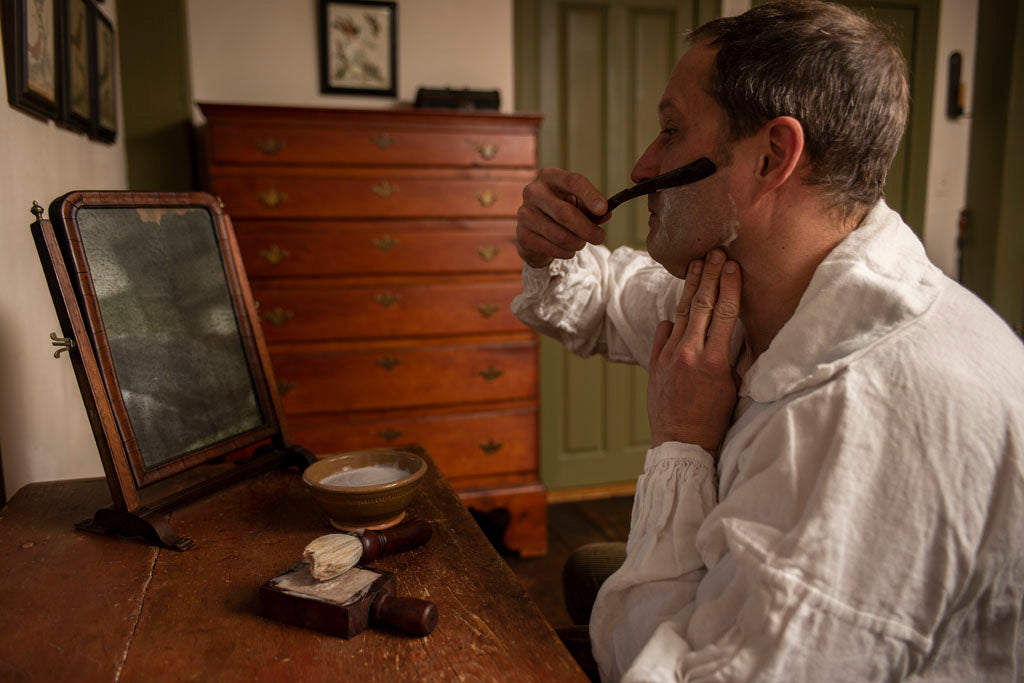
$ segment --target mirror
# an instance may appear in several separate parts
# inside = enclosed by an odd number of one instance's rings
[[[83,207],[77,213],[77,224],[117,382],[145,469],[150,470],[191,452],[264,425],[221,258],[212,216],[204,207],[170,208],[110,208]]]
[[[289,442],[280,420],[281,412],[265,348],[229,220],[214,197],[200,193],[73,192],[50,204],[50,221],[39,220],[32,226],[66,339],[72,340],[70,352],[112,492],[113,504],[79,526],[87,530],[155,536],[161,544],[182,549],[192,543],[171,533],[167,515],[175,508],[282,461],[302,466],[313,459],[309,452]],[[160,492],[156,497],[141,495],[148,486]],[[172,478],[186,485],[171,486]]]

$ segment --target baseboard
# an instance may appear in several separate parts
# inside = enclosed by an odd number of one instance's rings
[[[548,490],[546,495],[548,504],[581,501],[635,495],[636,482],[620,482],[608,484]]]

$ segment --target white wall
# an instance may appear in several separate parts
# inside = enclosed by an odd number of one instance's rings
[[[0,454],[8,497],[28,482],[102,475],[102,468],[79,390],[67,353],[54,360],[49,334],[61,331],[28,225],[35,219],[29,211],[34,199],[45,207],[57,196],[76,189],[125,189],[127,180],[123,135],[112,145],[93,141],[12,109],[4,100],[0,105],[0,272]],[[100,9],[116,23],[116,1],[109,0]],[[6,94],[6,77],[0,72],[0,82]],[[123,119],[118,107],[119,130]]]
[[[333,107],[377,108],[394,106],[395,97],[320,95],[317,3],[310,0],[187,0],[193,99],[208,102]],[[500,90],[502,111],[513,111],[513,27],[512,0],[398,0],[398,101],[414,101],[418,87]]]
[[[973,96],[973,81],[976,47],[978,0],[947,0],[941,3],[934,92],[925,220],[923,228],[924,242],[929,258],[948,275],[955,278],[957,257],[956,244],[960,212],[966,205],[970,133],[971,129],[970,108]],[[961,79],[965,86],[964,98],[965,116],[955,120],[946,119],[946,106],[949,54],[958,50],[962,57]]]

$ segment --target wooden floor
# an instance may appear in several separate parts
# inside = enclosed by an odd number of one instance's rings
[[[550,622],[555,628],[571,625],[563,601],[561,579],[563,566],[570,553],[576,548],[587,543],[605,541],[623,541],[627,539],[633,500],[632,496],[553,504],[548,507],[549,552],[545,557],[525,559],[504,551],[503,556]]]

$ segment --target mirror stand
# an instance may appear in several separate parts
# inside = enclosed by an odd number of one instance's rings
[[[162,547],[184,552],[194,542],[175,533],[169,519],[173,511],[276,466],[302,469],[316,459],[310,451],[290,442],[265,344],[229,218],[213,196],[200,193],[72,192],[54,200],[44,221],[42,207],[34,203],[32,231],[59,319],[61,335],[51,335],[58,359],[66,349],[76,375],[110,489],[113,503],[75,526],[81,530],[141,538]]]
[[[162,498],[153,505],[142,505],[132,511],[122,510],[112,505],[98,509],[92,518],[85,519],[75,524],[76,529],[102,534],[142,538],[151,544],[177,551],[186,551],[194,545],[192,539],[176,535],[171,525],[169,516],[173,511],[241,481],[276,467],[284,468],[295,467],[300,471],[315,460],[315,456],[307,449],[294,445],[276,445],[271,444],[257,449],[254,453],[252,460],[229,471],[188,487],[172,495]]]

